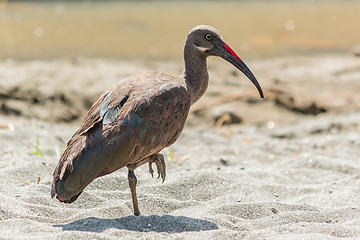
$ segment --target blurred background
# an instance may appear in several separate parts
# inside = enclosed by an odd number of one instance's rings
[[[0,116],[22,116],[54,122],[79,122],[100,93],[123,78],[146,71],[156,71],[179,75],[183,72],[183,45],[188,32],[193,27],[202,24],[210,25],[220,30],[224,39],[248,65],[258,79],[265,93],[265,99],[260,101],[257,93],[246,77],[220,58],[211,58],[208,62],[211,81],[207,92],[192,110],[188,123],[197,126],[229,114],[238,116],[229,123],[266,124],[270,121],[278,123],[296,121],[301,115],[315,115],[327,112],[349,111],[360,109],[360,57],[360,47],[360,33],[358,27],[360,20],[360,1],[279,1],[262,0],[256,1],[98,1],[22,1],[0,0]]]
[[[0,59],[40,59],[79,56],[120,58],[153,59],[181,59],[184,40],[189,29],[200,24],[211,25],[221,30],[223,36],[233,48],[237,50],[241,56],[248,58],[270,57],[294,55],[303,55],[323,53],[344,53],[360,42],[360,35],[357,26],[360,22],[360,1],[251,1],[61,1],[2,1],[0,3]]]

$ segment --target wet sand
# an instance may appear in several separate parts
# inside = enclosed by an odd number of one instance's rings
[[[227,63],[216,59],[209,59],[210,85],[207,93],[193,108],[183,134],[173,146],[162,151],[167,160],[167,177],[165,182],[151,177],[146,166],[137,168],[139,205],[142,215],[138,217],[132,216],[132,204],[125,169],[95,180],[73,204],[65,205],[49,197],[52,172],[68,140],[76,130],[83,115],[98,94],[121,78],[143,71],[162,71],[180,75],[184,64],[179,61],[125,61],[85,58],[27,61],[0,61],[0,178],[0,227],[1,237],[5,239],[60,239],[303,239],[360,239],[359,175],[360,133],[360,59],[350,55],[322,55],[309,57],[272,58],[246,62],[264,88],[265,99],[261,100],[250,82]]]

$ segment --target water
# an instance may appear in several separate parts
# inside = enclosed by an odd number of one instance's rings
[[[206,24],[211,25],[219,29],[227,43],[242,56],[248,58],[269,57],[287,55],[302,55],[322,53],[339,53],[348,52],[351,47],[360,43],[360,33],[357,26],[360,21],[360,1],[299,1],[295,2],[281,1],[257,1],[225,2],[221,1],[201,2],[183,2],[179,1],[161,2],[117,2],[113,1],[89,2],[13,2],[0,4],[0,58],[28,59],[79,56],[154,59],[181,59],[183,46],[187,32],[193,27],[200,24]]]

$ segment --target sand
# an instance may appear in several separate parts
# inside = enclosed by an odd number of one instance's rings
[[[76,130],[83,114],[97,95],[118,79],[141,71],[156,70],[180,74],[183,63],[174,61],[159,62],[107,60],[83,58],[17,62],[8,60],[0,62],[0,164],[0,239],[256,239],[360,239],[360,166],[359,162],[360,148],[360,59],[352,56],[321,56],[266,59],[247,62],[264,88],[266,99],[260,101],[256,91],[246,79],[225,62],[211,60],[209,64],[211,80],[207,95],[195,105],[183,134],[174,145],[162,151],[167,160],[167,176],[164,183],[150,175],[146,166],[137,169],[139,206],[142,216],[132,216],[132,204],[125,169],[95,180],[73,204],[65,205],[50,197],[50,186],[54,169],[67,141]]]

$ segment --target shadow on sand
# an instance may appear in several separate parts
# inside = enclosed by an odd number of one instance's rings
[[[204,220],[197,219],[180,216],[174,216],[166,215],[162,216],[153,215],[149,216],[129,216],[121,218],[111,219],[103,219],[94,217],[81,219],[67,224],[61,225],[53,225],[53,227],[61,227],[63,231],[81,231],[98,232],[102,232],[110,228],[122,229],[126,230],[142,232],[148,232],[152,231],[157,232],[162,232],[175,233],[195,231],[213,230],[218,229],[218,226],[214,223]]]

